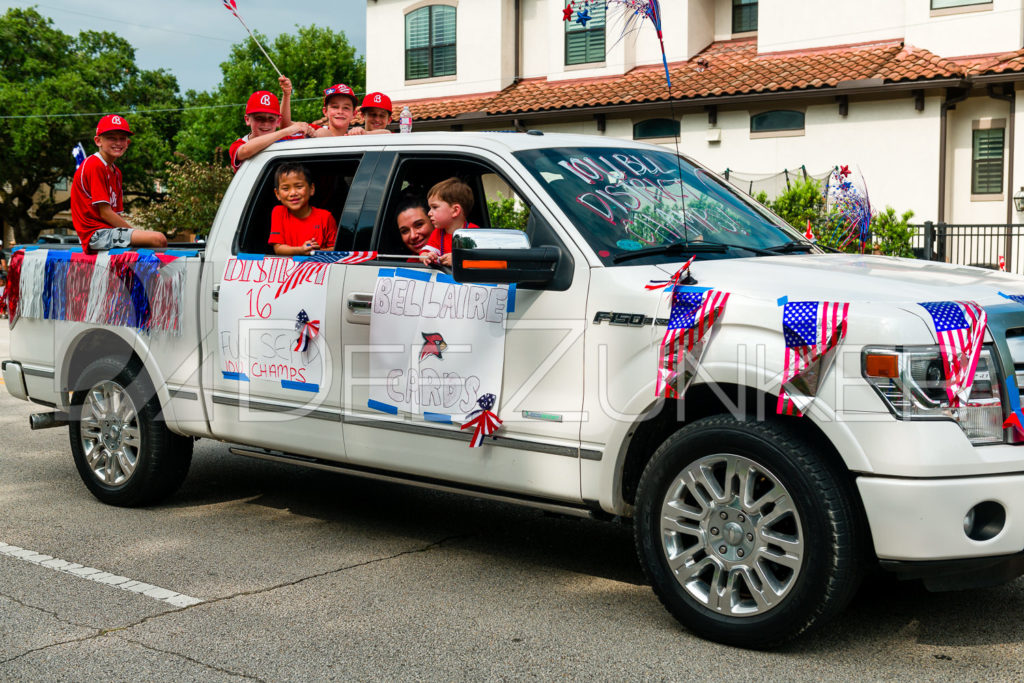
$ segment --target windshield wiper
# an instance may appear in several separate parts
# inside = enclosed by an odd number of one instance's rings
[[[810,243],[792,240],[782,244],[769,247],[766,247],[766,250],[779,254],[784,253],[789,253],[797,251],[813,251],[814,245]]]
[[[688,255],[698,253],[727,253],[728,245],[706,242],[694,242],[688,243],[678,242],[665,245],[645,248],[617,255],[612,260],[613,264],[648,256],[661,255]]]

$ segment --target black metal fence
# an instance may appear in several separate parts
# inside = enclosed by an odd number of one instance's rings
[[[1019,273],[1024,272],[1024,224],[950,224],[927,221],[923,224],[911,226],[916,229],[912,245],[916,256],[923,259],[998,269]]]

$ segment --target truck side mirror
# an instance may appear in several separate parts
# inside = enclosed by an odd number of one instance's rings
[[[554,246],[531,247],[529,238],[524,232],[513,229],[489,229],[478,228],[457,230],[453,235],[452,248],[453,277],[457,282],[498,284],[521,283],[541,284],[550,282],[554,278],[559,259],[559,250]]]

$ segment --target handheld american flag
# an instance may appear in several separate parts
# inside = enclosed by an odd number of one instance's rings
[[[800,301],[784,303],[782,323],[785,344],[785,354],[782,381],[777,406],[777,414],[800,415],[816,395],[822,379],[826,373],[834,356],[832,352],[846,336],[849,304],[839,302]]]
[[[969,398],[987,324],[987,314],[981,306],[971,301],[920,302],[930,314],[939,344],[943,365],[945,387],[952,408],[966,404]]]
[[[237,17],[237,9],[236,0],[223,0],[223,4],[227,10]]]
[[[729,297],[728,293],[715,290],[696,291],[681,289],[674,289],[667,331],[662,340],[659,352],[659,364],[656,385],[656,395],[668,398],[680,398],[694,377],[705,350],[711,328],[720,318]]]

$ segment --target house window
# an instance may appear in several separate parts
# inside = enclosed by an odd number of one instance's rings
[[[1003,190],[1003,172],[1004,128],[989,128],[980,130],[973,130],[972,159],[972,194],[1000,194]]]
[[[804,112],[791,110],[775,110],[761,113],[751,116],[750,129],[751,133],[762,133],[782,131],[800,131],[804,129],[805,117]]]
[[[588,6],[581,6],[569,21],[565,22],[565,64],[570,65],[603,62],[605,58],[605,16],[606,12],[604,3],[593,3]],[[577,20],[580,11],[587,12],[590,18],[582,24]]]
[[[931,0],[930,10],[936,10],[952,8],[966,7],[976,5],[991,5],[993,0]]]
[[[405,32],[406,80],[456,75],[456,7],[444,5],[430,5],[411,12],[405,16]]]
[[[732,0],[732,33],[739,33],[756,31],[758,23],[758,0]]]
[[[663,138],[668,137],[678,137],[680,130],[680,122],[671,119],[660,118],[644,120],[633,125],[633,135],[634,139]]]

